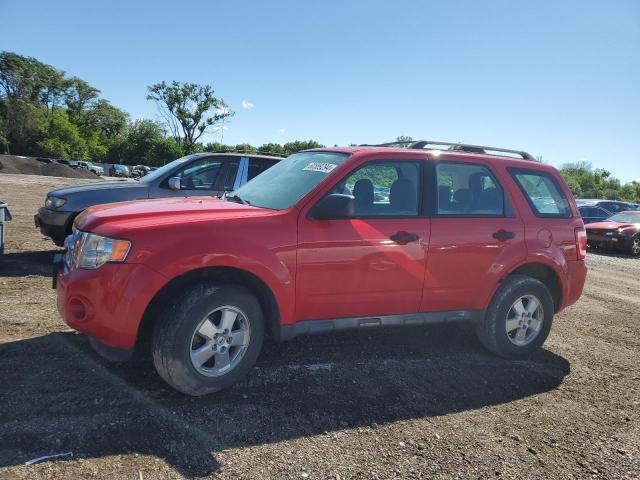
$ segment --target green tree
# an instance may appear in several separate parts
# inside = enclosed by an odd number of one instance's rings
[[[19,154],[28,155],[36,153],[35,145],[42,137],[46,124],[46,115],[44,110],[38,106],[20,98],[5,98],[0,101],[0,134],[5,140],[9,151],[14,154]]]
[[[208,85],[199,85],[192,83],[183,83],[174,81],[170,84],[163,82],[148,86],[147,99],[155,102],[168,129],[177,144],[181,146],[185,153],[193,153],[196,142],[208,129],[225,120],[233,115],[223,100],[215,97],[213,88]]]
[[[105,141],[112,139],[124,131],[127,125],[127,119],[128,115],[123,111],[113,106],[107,100],[101,99],[95,102],[84,114],[82,122],[89,130],[97,130]]]
[[[77,126],[70,122],[67,112],[62,109],[53,109],[48,117],[44,133],[44,138],[37,143],[38,153],[41,155],[54,158],[80,160],[88,158],[88,150],[86,141],[82,137]]]
[[[88,108],[92,102],[98,98],[100,91],[97,89],[91,86],[85,81],[77,77],[73,77],[67,81],[66,104],[69,110],[75,114]]]
[[[127,126],[126,131],[112,146],[107,154],[108,160],[113,163],[121,163],[130,165],[143,164],[153,166],[160,166],[174,159],[181,157],[184,153],[179,145],[171,138],[165,138],[162,126],[156,122],[149,120],[136,120]]]
[[[309,140],[307,141],[297,141],[285,143],[283,146],[284,154],[288,155],[299,152],[304,150],[323,147],[323,145],[313,140]]]

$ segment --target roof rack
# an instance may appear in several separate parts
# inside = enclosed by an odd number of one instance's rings
[[[460,151],[472,153],[491,154],[494,152],[511,154],[520,156],[522,159],[530,161],[537,161],[532,155],[524,151],[515,150],[488,146],[449,142],[425,140],[410,140],[408,141],[400,141],[384,143],[370,146],[389,147],[393,147],[398,146],[411,149],[432,149],[432,146],[447,146],[449,151]]]

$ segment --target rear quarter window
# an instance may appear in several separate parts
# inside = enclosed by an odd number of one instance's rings
[[[519,187],[536,216],[540,217],[555,218],[571,218],[572,214],[568,199],[551,174],[540,171],[508,168],[509,172]]]

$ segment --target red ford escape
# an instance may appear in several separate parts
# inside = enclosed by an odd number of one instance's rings
[[[422,141],[409,144],[318,149],[294,154],[228,195],[226,200],[208,197],[134,201],[89,208],[76,219],[73,235],[66,239],[67,250],[56,275],[59,312],[71,327],[87,334],[96,350],[110,359],[124,359],[135,346],[150,341],[154,365],[164,381],[185,394],[201,395],[227,388],[245,376],[257,359],[265,336],[284,341],[299,335],[350,329],[465,321],[475,323],[479,339],[488,350],[507,358],[519,358],[540,347],[548,336],[555,314],[580,298],[586,275],[586,238],[584,226],[567,185],[553,167],[536,162],[528,153],[487,147]]]

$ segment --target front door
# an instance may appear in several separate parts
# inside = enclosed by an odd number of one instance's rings
[[[233,189],[241,157],[231,156],[207,156],[196,158],[166,178],[149,193],[152,198],[174,196],[178,197],[193,196],[214,196],[221,195],[225,190],[229,191]],[[168,185],[169,178],[180,177],[180,190],[171,190]]]
[[[340,193],[354,195],[356,211],[353,219],[323,220],[309,219],[302,215],[299,221],[299,236],[296,299],[297,320],[305,320],[387,315],[417,312],[420,305],[429,239],[429,219],[422,215],[422,162],[410,160],[390,161],[368,163],[343,178],[329,193]]]

